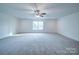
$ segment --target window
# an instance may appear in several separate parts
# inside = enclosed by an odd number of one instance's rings
[[[43,21],[33,21],[33,30],[43,30]]]

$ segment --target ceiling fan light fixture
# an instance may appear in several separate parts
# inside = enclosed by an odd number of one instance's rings
[[[36,17],[41,17],[38,15],[36,15]]]

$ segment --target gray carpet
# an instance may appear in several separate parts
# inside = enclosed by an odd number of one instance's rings
[[[28,33],[26,34],[19,34],[5,38],[0,40],[0,54],[3,55],[73,55],[71,54],[75,55],[73,54],[79,54],[79,42],[76,41],[63,36],[58,34],[51,34],[37,33]]]

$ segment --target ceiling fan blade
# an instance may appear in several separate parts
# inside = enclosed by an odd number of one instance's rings
[[[42,13],[42,15],[46,15],[46,13]]]

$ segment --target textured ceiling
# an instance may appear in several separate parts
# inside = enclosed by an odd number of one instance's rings
[[[27,19],[25,20],[30,19],[57,19],[64,16],[74,13],[79,12],[79,4],[77,3],[37,3],[36,6],[37,4],[37,9],[41,10],[41,12],[45,12],[47,14],[43,17],[37,18],[35,15],[34,10],[36,7],[34,3],[5,3],[7,4],[3,3],[5,4],[0,4],[0,11],[1,13],[5,13],[13,16],[18,18],[19,19]]]

